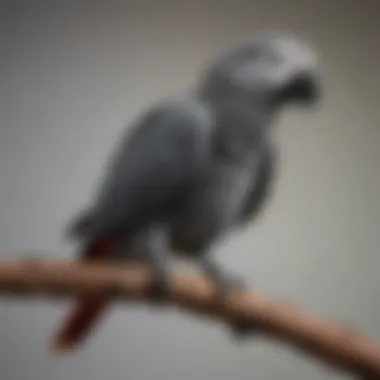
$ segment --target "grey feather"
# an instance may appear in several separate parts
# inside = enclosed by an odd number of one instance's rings
[[[264,153],[262,162],[259,168],[256,180],[252,182],[250,191],[240,215],[240,224],[244,224],[258,218],[264,210],[264,206],[268,203],[271,198],[273,191],[274,183],[276,176],[276,167],[277,151],[270,146],[268,146]]]
[[[196,178],[204,168],[202,164],[203,157],[208,154],[206,147],[207,131],[210,127],[210,122],[208,118],[198,112],[202,107],[190,107],[186,104],[176,104],[175,106],[165,105],[156,109],[135,126],[131,134],[126,134],[110,163],[103,185],[99,193],[92,212],[92,228],[95,235],[111,234],[134,235],[151,224],[168,219],[177,203],[190,191]]]

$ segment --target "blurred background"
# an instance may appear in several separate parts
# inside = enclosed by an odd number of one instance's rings
[[[380,29],[378,21],[379,1],[312,0],[194,1],[73,1],[2,0],[0,4],[1,51],[0,173],[0,257],[20,257],[31,252],[44,252],[48,258],[72,258],[76,249],[62,238],[62,231],[68,219],[89,200],[100,178],[107,158],[120,134],[139,113],[156,101],[180,94],[193,86],[199,72],[213,57],[236,42],[264,29],[293,31],[308,39],[320,52],[323,66],[324,98],[317,110],[310,112],[288,111],[279,120],[277,138],[280,148],[280,166],[274,194],[261,219],[220,247],[219,262],[245,277],[250,285],[277,297],[283,297],[309,310],[353,325],[374,338],[380,339],[380,297],[379,293],[380,239],[380,173],[379,53]],[[116,305],[86,346],[72,357],[59,359],[47,357],[47,341],[67,303],[3,299],[0,303],[0,375],[3,380],[133,379],[156,380],[298,379],[321,380],[344,378],[325,366],[294,353],[287,347],[260,338],[237,347],[221,325],[173,311],[164,311],[158,315],[146,307]]]

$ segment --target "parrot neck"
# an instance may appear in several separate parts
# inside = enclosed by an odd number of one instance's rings
[[[220,87],[216,88],[213,86],[203,86],[197,92],[197,97],[207,104],[220,115],[228,115],[228,119],[235,119],[242,125],[255,125],[255,129],[261,128],[262,129],[268,130],[268,125],[272,124],[277,115],[282,108],[281,104],[278,103],[258,94],[257,96],[249,94],[242,90],[229,88],[221,89]]]
[[[251,113],[255,115],[259,113],[265,118],[272,119],[283,107],[282,102],[275,97],[268,94],[257,93],[257,94],[248,93],[247,90],[230,86],[226,83],[222,82],[216,83],[209,83],[204,84],[198,88],[196,92],[199,98],[209,104],[215,109],[223,108],[227,106],[231,107],[233,105],[239,108],[240,113],[243,107],[246,111],[245,113]]]

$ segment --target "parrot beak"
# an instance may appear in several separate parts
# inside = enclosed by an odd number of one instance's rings
[[[281,88],[277,96],[281,103],[290,103],[288,102],[304,105],[313,105],[318,102],[321,97],[321,93],[320,82],[316,75],[312,73],[308,72],[303,72],[298,74],[288,81],[286,85]]]

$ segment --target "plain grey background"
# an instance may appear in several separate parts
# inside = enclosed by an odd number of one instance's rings
[[[261,220],[230,240],[220,248],[220,262],[246,278],[252,286],[276,296],[290,300],[309,310],[352,324],[367,334],[380,339],[380,295],[378,291],[380,231],[380,175],[379,58],[378,1],[321,0],[189,1],[185,2],[141,1],[26,1],[1,1],[0,224],[1,257],[19,257],[31,251],[43,252],[50,258],[73,257],[74,247],[62,239],[62,229],[73,213],[86,204],[101,176],[106,159],[121,131],[145,108],[153,102],[186,91],[193,84],[200,69],[217,53],[255,32],[265,29],[289,30],[301,34],[318,48],[322,57],[325,96],[319,108],[312,112],[287,111],[279,121],[277,137],[281,150],[281,162],[274,195]],[[237,380],[260,379],[338,379],[337,373],[274,342],[259,339],[240,346],[231,343],[225,330],[217,324],[171,311],[157,315],[145,307],[116,306],[85,348],[72,357],[59,359],[47,357],[47,340],[67,303],[57,302],[11,300],[3,298],[0,304],[0,375],[2,380],[184,379]]]

